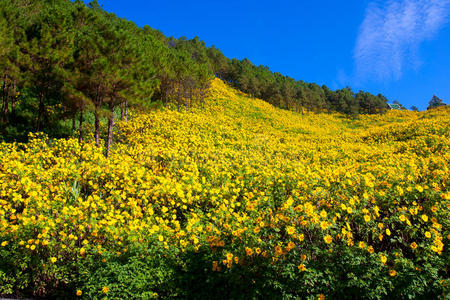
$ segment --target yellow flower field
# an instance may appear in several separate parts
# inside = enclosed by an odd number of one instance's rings
[[[441,295],[448,287],[450,192],[448,188],[450,151],[450,109],[445,107],[425,112],[391,111],[383,115],[369,115],[353,120],[338,114],[299,113],[278,109],[263,101],[247,97],[215,78],[204,110],[198,108],[185,112],[165,110],[147,113],[134,112],[132,121],[117,124],[114,150],[108,160],[92,141],[80,145],[76,139],[50,140],[43,136],[33,136],[28,144],[0,144],[0,255],[4,262],[0,264],[0,295],[28,289],[35,295],[45,295],[66,285],[73,297],[122,297],[120,284],[112,282],[85,285],[74,278],[82,268],[73,266],[93,259],[106,264],[115,257],[125,257],[138,246],[141,256],[148,251],[161,251],[163,257],[170,257],[186,270],[185,256],[203,253],[202,270],[211,276],[235,276],[237,281],[243,281],[239,274],[253,274],[248,284],[257,288],[267,272],[285,279],[285,293],[300,297],[337,296],[330,287],[337,287],[343,279],[332,274],[346,274],[347,287],[341,288],[350,295],[355,290],[363,291],[366,298],[377,298],[399,290],[402,296],[413,295],[410,289],[426,294],[433,290]],[[170,296],[155,284],[149,297]],[[261,290],[278,289],[264,285]],[[339,258],[351,260],[338,262]]]

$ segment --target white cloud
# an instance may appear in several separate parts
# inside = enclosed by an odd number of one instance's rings
[[[382,81],[400,78],[404,70],[410,68],[416,68],[420,63],[417,53],[417,49],[422,42],[435,36],[441,27],[450,20],[450,0],[392,0],[390,1],[372,1],[367,8],[365,17],[360,27],[358,36],[354,51],[354,55],[357,81],[376,80]]]

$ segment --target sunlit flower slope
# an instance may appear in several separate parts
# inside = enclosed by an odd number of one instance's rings
[[[369,260],[385,279],[424,272],[427,264],[445,266],[448,258],[450,209],[449,175],[450,109],[443,108],[425,112],[391,111],[383,115],[362,116],[355,120],[336,114],[304,114],[278,109],[263,101],[247,97],[215,79],[204,109],[196,108],[186,112],[165,110],[142,114],[135,112],[132,120],[117,124],[113,154],[107,160],[91,141],[80,145],[76,139],[49,140],[38,135],[27,144],[0,144],[0,248],[14,257],[32,257],[36,268],[52,274],[70,261],[112,253],[121,256],[135,243],[163,249],[175,255],[190,251],[208,251],[212,253],[207,268],[214,272],[226,272],[231,269],[261,263],[293,266],[298,275],[319,267],[329,253],[348,249]],[[16,278],[3,278],[3,294],[16,285]],[[448,278],[438,283],[448,285]]]

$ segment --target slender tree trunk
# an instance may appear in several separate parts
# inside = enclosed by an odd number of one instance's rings
[[[2,88],[2,100],[1,117],[2,123],[6,123],[6,119],[8,107],[8,99],[9,89],[10,85],[6,83],[6,76],[5,76]]]
[[[72,131],[75,131],[76,127],[76,112],[75,112],[72,118]]]
[[[40,93],[39,94],[39,101],[38,116],[36,128],[36,130],[38,133],[41,129],[42,118],[44,111],[44,96],[42,92]]]
[[[11,95],[12,82],[10,82],[7,86],[6,98],[5,105],[3,113],[3,117],[5,123],[7,120],[9,108],[9,103]]]
[[[109,103],[109,107],[110,113],[108,121],[107,144],[106,142],[106,157],[109,157],[111,147],[113,140],[113,136],[114,116],[114,109],[113,100],[111,99]]]
[[[181,107],[180,109],[181,103],[181,84],[179,80],[177,86],[177,91],[176,95],[177,99],[177,109],[179,113],[181,109]]]
[[[79,142],[80,144],[83,139],[83,109],[80,110],[79,128]]]
[[[99,147],[100,133],[99,111],[99,110],[102,105],[102,98],[100,95],[100,85],[97,86],[97,91],[95,108],[94,115],[95,119],[94,123],[95,131],[95,139],[96,147]]]
[[[14,120],[15,118],[16,98],[17,96],[16,83],[17,82],[13,81],[13,96],[11,100],[11,119]]]
[[[128,101],[123,102],[125,103],[125,117],[124,115],[125,119],[125,122],[127,122],[128,118]]]
[[[125,101],[121,103],[121,116],[120,120],[123,121],[125,116]]]
[[[97,147],[99,147],[99,135],[100,137],[99,129],[100,123],[99,125],[99,120],[98,109],[96,108],[94,113],[95,119],[95,142]]]
[[[204,110],[205,106],[204,108],[205,100],[204,102],[205,97],[205,93],[206,93],[204,89],[201,89],[199,92],[199,96],[201,104],[201,109]]]
[[[189,107],[191,108],[193,107],[194,97],[194,92],[193,88],[190,88],[189,95]]]
[[[190,88],[188,88],[188,90],[186,94],[187,94],[185,101],[185,105],[186,111],[189,111],[189,104],[191,100],[191,96],[192,96]]]

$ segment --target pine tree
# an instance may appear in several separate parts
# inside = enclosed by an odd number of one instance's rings
[[[447,105],[443,102],[444,101],[435,95],[434,94],[432,98],[429,102],[429,106],[428,104],[427,110],[430,109]]]

